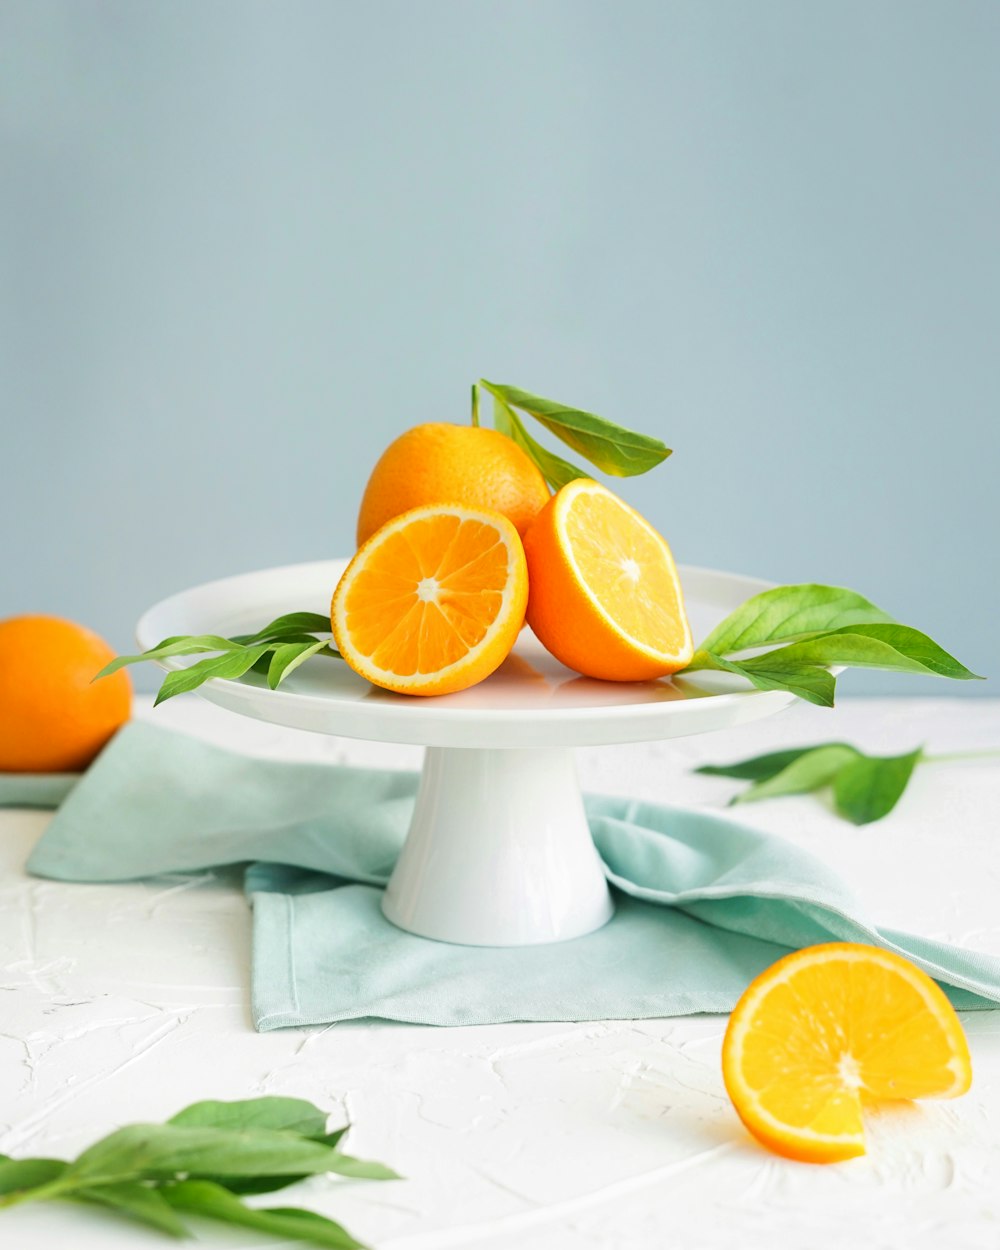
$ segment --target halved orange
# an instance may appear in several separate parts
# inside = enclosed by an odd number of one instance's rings
[[[603,486],[589,479],[576,479],[561,489],[542,509],[524,537],[530,585],[527,621],[543,645],[564,664],[586,676],[619,681],[647,680],[676,672],[688,664],[694,651],[679,579],[668,543],[643,517]]]
[[[957,1097],[971,1086],[971,1061],[966,1039],[954,1009],[937,983],[909,961],[884,949],[860,944],[832,943],[805,948],[778,961],[753,981],[732,1012],[725,1036],[722,1055],[724,1082],[738,1114],[749,1131],[771,1150],[794,1159],[815,1162],[836,1161],[865,1153],[862,1110],[865,1101]]]
[[[331,624],[337,649],[352,668],[377,686],[411,695],[438,695],[461,690],[484,679],[500,665],[511,650],[524,621],[528,587],[525,555],[515,526],[499,513],[448,504],[415,508],[386,523],[356,553],[335,590],[331,607]]]

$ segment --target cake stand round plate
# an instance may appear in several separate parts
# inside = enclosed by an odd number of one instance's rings
[[[609,683],[582,677],[557,663],[525,628],[511,655],[493,676],[466,692],[430,698],[395,695],[372,686],[339,660],[314,656],[272,692],[261,675],[206,682],[197,692],[233,712],[282,725],[333,735],[426,746],[427,752],[409,833],[385,895],[383,911],[394,924],[426,938],[472,945],[525,945],[580,937],[611,919],[613,905],[600,860],[590,837],[572,755],[573,747],[657,740],[727,728],[775,713],[795,701],[791,694],[746,689],[738,679],[717,673],[639,683]],[[161,601],[144,614],[136,627],[139,646],[146,651],[168,636],[206,633],[229,636],[252,632],[283,613],[300,610],[328,613],[332,592],[348,561],[332,560],[259,571],[204,584]],[[769,583],[728,573],[681,567],[680,572],[694,637],[704,637],[722,618]],[[164,668],[183,668],[191,658],[164,661]]]

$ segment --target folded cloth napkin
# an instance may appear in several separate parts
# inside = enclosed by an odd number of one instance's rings
[[[405,835],[417,781],[416,774],[249,758],[140,721],[121,731],[67,797],[28,860],[31,873],[65,881],[109,882],[249,862],[244,883],[253,907],[252,1014],[258,1030],[367,1017],[440,1025],[509,1021],[632,1018],[729,1011],[751,978],[789,949],[833,939],[873,943],[905,954],[941,982],[957,1007],[984,1008],[1000,1006],[1000,960],[870,924],[843,883],[815,858],[786,842],[714,814],[596,795],[586,799],[592,832],[616,892],[616,915],[604,929],[575,940],[543,946],[512,948],[459,947],[416,937],[394,927],[381,915],[380,896]],[[0,802],[17,801],[11,778]]]

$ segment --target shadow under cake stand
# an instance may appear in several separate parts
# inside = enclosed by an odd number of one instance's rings
[[[278,690],[269,690],[263,677],[252,673],[237,681],[214,679],[201,686],[197,693],[230,711],[264,721],[325,734],[427,747],[409,833],[383,898],[384,915],[399,928],[439,941],[484,946],[530,945],[575,938],[601,927],[614,911],[601,861],[589,833],[572,748],[666,739],[724,729],[773,714],[795,701],[790,693],[754,691],[728,675],[710,674],[641,683],[608,683],[580,677],[551,657],[525,628],[511,656],[491,678],[468,690],[442,697],[401,697],[371,686],[340,661],[316,656],[294,671]],[[346,559],[281,567],[219,580],[174,595],[145,612],[137,627],[138,644],[145,651],[168,636],[207,633],[226,636],[252,632],[278,616],[297,609],[325,613]],[[686,602],[696,640],[767,583],[718,571],[681,567]],[[192,659],[167,660],[162,667],[182,668]]]

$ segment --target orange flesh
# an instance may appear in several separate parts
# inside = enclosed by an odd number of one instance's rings
[[[795,1158],[822,1162],[864,1153],[862,1110],[865,1100],[953,1097],[966,1092],[972,1079],[968,1047],[956,1014],[938,985],[908,961],[877,948],[843,943],[809,948],[786,958],[761,975],[749,988],[732,1014],[724,1045],[723,1067],[727,1088],[745,1125],[770,1148]]]
[[[619,628],[631,638],[660,652],[682,652],[690,644],[673,560],[664,558],[664,541],[609,491],[578,494],[564,514],[563,527],[576,566],[591,595]]]

